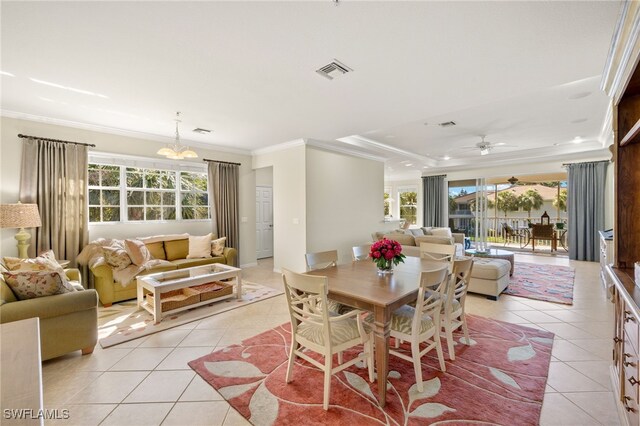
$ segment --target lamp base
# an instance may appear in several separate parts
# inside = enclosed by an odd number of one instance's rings
[[[30,233],[26,232],[24,228],[20,228],[18,233],[15,236],[15,238],[18,242],[17,246],[18,248],[18,257],[22,259],[28,258],[28,247],[30,246],[29,241],[31,237]]]

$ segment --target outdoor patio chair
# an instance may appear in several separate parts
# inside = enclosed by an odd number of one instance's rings
[[[525,242],[528,243],[528,232],[521,230],[516,230],[512,227],[506,223],[502,223],[503,230],[504,234],[503,236],[505,241],[504,246],[511,241],[517,241],[521,249],[524,246],[523,241],[527,241]]]

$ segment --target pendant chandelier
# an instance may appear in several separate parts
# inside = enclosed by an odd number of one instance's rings
[[[160,149],[157,152],[158,155],[163,155],[170,159],[198,158],[197,153],[192,150],[187,146],[185,146],[180,143],[179,125],[181,121],[179,118],[181,112],[177,112],[175,122],[176,120],[176,134],[174,143]]]

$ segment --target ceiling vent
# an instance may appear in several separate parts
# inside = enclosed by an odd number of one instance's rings
[[[334,79],[334,78],[347,73],[354,71],[353,70],[339,61],[335,59],[331,62],[315,71],[322,76],[330,80]]]
[[[447,121],[449,122],[444,122],[437,124],[441,127],[451,127],[456,125],[457,124],[453,121]]]
[[[194,131],[192,132],[203,134],[211,133],[211,130],[206,129],[202,128],[197,128],[192,130]]]

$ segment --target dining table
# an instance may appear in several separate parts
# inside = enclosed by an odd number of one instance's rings
[[[378,396],[380,406],[384,407],[386,403],[387,382],[390,336],[390,326],[392,314],[398,308],[417,299],[421,272],[441,269],[447,266],[441,262],[426,260],[417,257],[407,256],[401,264],[395,265],[391,274],[379,275],[376,265],[372,261],[364,260],[306,272],[310,275],[328,277],[328,297],[333,300],[346,305],[371,312],[374,319],[373,323],[375,354],[375,364],[377,375]]]

